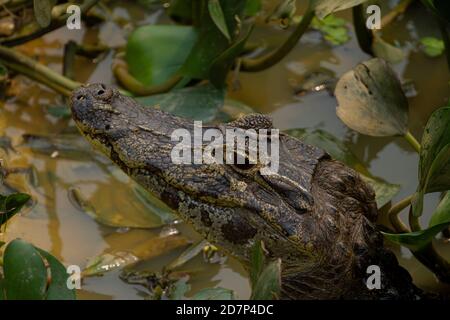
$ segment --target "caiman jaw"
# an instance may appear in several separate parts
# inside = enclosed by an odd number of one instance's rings
[[[374,193],[361,179],[356,172],[333,160],[323,151],[287,135],[280,134],[279,169],[276,175],[263,177],[256,171],[248,172],[226,164],[173,164],[170,154],[177,142],[172,141],[171,134],[176,129],[194,130],[193,122],[155,109],[142,107],[132,99],[102,85],[94,84],[77,89],[72,95],[71,106],[73,117],[82,134],[131,177],[178,212],[181,217],[211,242],[219,246],[249,265],[250,250],[256,241],[263,241],[270,257],[282,259],[283,298],[311,298],[332,299],[360,294],[368,298],[378,296],[377,292],[368,292],[363,283],[367,266],[374,263],[387,264],[393,278],[398,277],[398,263],[389,258],[389,263],[379,257],[387,254],[383,248],[381,236],[372,225],[377,215]],[[261,115],[250,115],[224,126],[244,128],[271,125],[270,120]],[[405,288],[411,280],[404,278]]]

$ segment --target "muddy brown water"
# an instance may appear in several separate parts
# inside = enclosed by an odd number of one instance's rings
[[[7,182],[17,190],[30,193],[36,201],[36,205],[17,216],[9,223],[5,239],[20,237],[52,253],[67,265],[85,266],[88,259],[104,252],[125,250],[145,241],[151,241],[159,231],[138,229],[125,230],[102,226],[76,208],[68,198],[68,188],[75,187],[99,210],[107,210],[123,214],[131,211],[148,210],[132,195],[133,182],[106,160],[96,162],[89,159],[66,159],[56,154],[52,156],[35,153],[22,144],[22,134],[59,134],[74,126],[69,120],[57,119],[47,114],[46,106],[63,104],[61,98],[50,90],[20,76],[16,86],[17,96],[0,104],[0,135],[10,136],[17,152],[2,153],[3,163],[9,167],[35,167],[39,183],[34,187],[20,174],[8,176]],[[279,129],[308,128],[321,128],[342,139],[373,173],[392,183],[402,184],[402,189],[393,201],[400,200],[416,189],[418,156],[405,141],[395,138],[374,138],[357,134],[346,127],[335,115],[336,99],[326,92],[313,93],[298,97],[293,94],[293,89],[307,73],[325,69],[338,77],[361,61],[370,58],[359,50],[354,35],[350,30],[351,41],[341,46],[333,46],[324,41],[320,33],[313,31],[307,33],[297,47],[281,63],[264,72],[240,75],[241,88],[228,95],[251,106],[257,111],[270,114]],[[403,18],[389,25],[383,33],[386,40],[397,40],[407,54],[407,59],[393,67],[403,80],[412,80],[416,93],[410,97],[410,127],[414,135],[420,138],[424,126],[432,111],[445,104],[449,97],[449,79],[444,58],[429,59],[417,47],[419,37],[438,35],[432,20],[425,17],[421,8],[415,4]],[[99,39],[111,46],[119,47],[125,43],[127,25],[122,29],[115,22],[107,22],[100,27],[73,31],[63,28],[22,47],[23,51],[34,56],[56,70],[61,71],[62,45],[69,39],[94,43]],[[202,288],[220,286],[234,290],[238,298],[249,298],[250,288],[246,273],[237,261],[229,257],[223,264],[207,264],[199,257],[193,261],[191,267],[200,270],[191,277],[192,294]],[[101,277],[86,278],[77,296],[81,299],[141,299],[146,291],[140,286],[127,284],[120,280],[118,270]],[[96,64],[82,57],[76,60],[77,81],[96,82],[113,83],[110,67],[112,53]],[[146,13],[137,5],[115,1],[111,7],[112,16],[131,21],[136,25],[168,21],[161,11]],[[447,287],[438,284],[433,275],[417,262],[406,249],[394,248],[403,265],[407,267],[417,284],[424,288],[449,291]],[[280,42],[287,33],[274,27],[257,29],[255,39],[273,39]],[[177,249],[147,262],[146,268],[157,270],[179,254],[182,249]],[[422,224],[426,225],[431,212],[438,202],[439,194],[427,195]],[[191,240],[199,239],[197,234],[182,223],[178,229]],[[442,254],[450,258],[449,246],[440,241],[436,243]],[[349,11],[338,15],[349,19]]]

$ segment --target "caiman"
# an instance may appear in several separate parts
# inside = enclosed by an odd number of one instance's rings
[[[172,141],[171,134],[176,129],[195,130],[193,121],[181,118],[154,108],[143,107],[131,98],[120,94],[118,90],[101,84],[93,84],[80,87],[73,92],[71,99],[72,116],[82,134],[128,175],[176,211],[183,220],[190,224],[206,239],[237,258],[248,268],[252,248],[256,241],[263,241],[268,257],[282,259],[281,299],[417,299],[421,293],[413,284],[409,273],[399,265],[395,255],[384,247],[382,235],[376,230],[377,209],[373,190],[360,177],[355,171],[334,160],[324,151],[283,133],[279,135],[279,168],[276,174],[262,176],[259,165],[207,164],[174,164],[171,160],[171,151],[177,142]],[[271,120],[264,115],[252,114],[226,124],[215,125],[216,129],[233,128],[273,129]],[[370,265],[378,265],[381,271],[381,288],[369,290],[366,281],[370,275],[367,271]]]

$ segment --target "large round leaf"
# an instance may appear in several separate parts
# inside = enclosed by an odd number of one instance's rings
[[[361,63],[352,70],[342,76],[338,82],[336,87],[335,94],[338,101],[337,114],[342,121],[350,128],[363,134],[374,136],[386,136],[405,135],[407,131],[408,121],[408,101],[404,94],[399,81],[394,72],[384,60],[377,58]]]
[[[185,61],[197,38],[197,34],[193,28],[188,26],[164,25],[149,25],[138,28],[130,35],[127,46],[126,53],[126,58],[130,73],[141,82],[146,85],[153,85],[162,84],[178,71]]]
[[[5,250],[3,266],[5,281],[5,289],[7,299],[12,300],[16,299],[35,300],[40,300],[45,298],[47,279],[47,270],[41,256],[34,246],[22,240],[18,239],[9,243]]]

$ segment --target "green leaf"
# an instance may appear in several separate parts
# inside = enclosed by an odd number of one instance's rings
[[[332,13],[353,7],[362,3],[366,2],[368,0],[312,0],[312,5],[315,11],[317,16],[322,19]]]
[[[197,39],[197,34],[193,27],[188,26],[168,25],[147,25],[136,29],[129,37],[126,49],[126,59],[130,73],[141,82],[146,85],[157,85],[165,82],[178,71],[184,63]]]
[[[233,300],[234,298],[234,294],[232,290],[227,289],[218,287],[219,288],[207,288],[200,291],[195,294],[192,298],[194,300]]]
[[[421,216],[423,209],[423,198],[425,193],[444,191],[450,189],[450,107],[444,107],[435,111],[431,116],[426,126],[422,137],[419,166],[419,185],[415,196],[413,200],[413,212],[414,216]]]
[[[209,79],[211,64],[216,59],[233,44],[222,33],[211,18],[207,7],[208,3],[205,2],[206,7],[201,10],[201,23],[199,27],[199,37],[182,68],[182,72],[186,76],[197,79]],[[233,38],[234,37],[238,26],[238,22],[236,18],[241,18],[245,7],[245,1],[239,0],[221,0],[220,3],[227,28]]]
[[[381,58],[391,63],[398,63],[405,59],[405,55],[402,49],[392,45],[383,40],[383,39],[375,33],[373,40],[372,49],[376,57]]]
[[[167,12],[168,16],[176,20],[180,20],[188,22],[192,21],[193,5],[193,0],[171,0],[170,5]]]
[[[445,223],[449,222],[450,220],[450,192],[446,192],[445,196],[444,197],[441,201],[436,210],[431,218],[429,223],[429,227],[431,227]]]
[[[4,279],[0,277],[0,301],[5,300],[6,300],[5,293],[5,281]]]
[[[374,189],[378,208],[382,207],[390,201],[400,190],[400,185],[392,184],[386,182],[380,178],[374,176],[369,172],[365,166],[342,141],[329,133],[322,130],[316,130],[309,132],[303,129],[297,129],[293,130],[288,130],[287,133],[304,141],[307,143],[323,149],[333,158],[345,164],[351,168],[359,172],[363,180],[365,181]]]
[[[441,55],[444,53],[445,49],[444,41],[436,38],[430,37],[425,37],[420,40],[421,43],[423,47],[423,49],[426,55],[433,58]]]
[[[216,89],[210,85],[204,85],[202,86],[190,87],[174,90],[168,93],[146,97],[142,97],[135,99],[140,103],[147,106],[159,106],[163,110],[178,116],[196,120],[200,120],[207,122],[214,119],[219,109],[223,104],[225,94],[223,90]]]
[[[76,294],[75,289],[68,289],[67,285],[67,281],[69,277],[65,267],[53,256],[49,253],[41,249],[36,248],[42,256],[46,259],[49,264],[50,268],[51,280],[49,285],[47,289],[46,300],[76,300]]]
[[[250,279],[252,288],[254,288],[263,270],[265,263],[265,257],[263,243],[262,241],[257,241],[254,245],[251,252],[251,258]]]
[[[6,196],[0,195],[0,226],[7,222],[7,221],[22,209],[22,208],[31,198],[28,194],[19,193]]]
[[[4,253],[3,268],[4,272],[6,296],[8,300],[40,300],[45,299],[47,279],[47,270],[41,256],[34,246],[20,239],[17,239],[10,242],[7,246]]]
[[[245,15],[248,16],[254,16],[258,14],[261,11],[262,7],[262,0],[247,0],[246,2],[245,11]]]
[[[222,8],[219,0],[208,0],[208,8],[210,16],[213,21],[217,27],[228,40],[229,41],[231,41],[231,37],[229,33]]]
[[[399,234],[383,233],[386,238],[395,243],[397,243],[410,249],[413,251],[417,251],[423,248],[432,241],[435,236],[450,225],[450,222],[449,222],[436,225],[424,230],[415,232]]]
[[[360,133],[372,136],[388,136],[405,135],[408,128],[408,102],[402,89],[400,82],[394,72],[384,60],[376,58],[371,60],[361,63],[352,70],[343,75],[338,82],[335,90],[335,94],[338,101],[337,114],[340,119],[350,128]]]
[[[50,25],[52,17],[51,14],[52,8],[55,3],[53,0],[34,0],[33,3],[34,9],[34,13],[36,20],[41,28],[44,28]]]
[[[280,295],[281,289],[281,259],[276,259],[278,260],[272,262],[265,267],[257,281],[252,291],[251,300],[269,300],[278,299]]]

